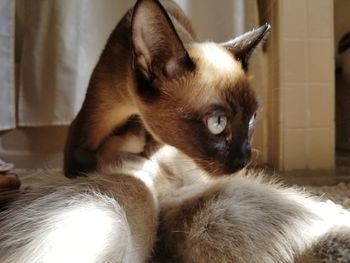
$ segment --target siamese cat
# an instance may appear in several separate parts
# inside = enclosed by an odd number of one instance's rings
[[[126,153],[138,153],[146,156],[151,150],[154,141],[174,146],[192,158],[200,167],[214,175],[230,174],[246,166],[251,156],[250,133],[254,125],[258,102],[249,82],[247,71],[250,55],[271,29],[267,24],[225,43],[217,44],[210,42],[198,43],[189,20],[178,6],[171,0],[139,0],[134,7],[124,16],[111,34],[92,74],[84,102],[80,111],[70,128],[65,150],[64,172],[67,177],[73,177],[86,173],[106,164],[115,163]]]
[[[53,182],[39,188],[0,194],[0,263],[74,262],[95,263],[118,262],[246,262],[259,263],[282,262],[350,262],[350,213],[337,205],[319,200],[297,189],[284,187],[277,183],[272,183],[249,171],[241,171],[231,176],[211,176],[230,173],[244,167],[250,156],[250,138],[258,102],[249,84],[246,72],[249,55],[269,30],[269,26],[263,26],[221,46],[211,43],[196,44],[188,21],[172,1],[141,0],[122,20],[112,34],[93,74],[83,107],[73,124],[66,150],[65,175],[72,176],[94,169],[97,164],[101,166],[100,171],[72,181]],[[179,149],[165,145],[149,154],[147,160],[140,155],[152,144],[152,138],[162,143],[169,143]],[[118,165],[109,165],[118,159]]]
[[[73,262],[96,263],[126,262],[130,263],[147,262],[232,262],[243,263],[342,262],[350,262],[350,212],[333,203],[323,201],[295,188],[287,188],[260,175],[251,171],[242,171],[232,176],[212,177],[184,154],[171,146],[164,146],[148,159],[128,160],[115,167],[106,167],[99,173],[60,183],[54,182],[37,190],[30,190],[11,195],[5,194],[7,207],[0,213],[0,262],[5,263]]]

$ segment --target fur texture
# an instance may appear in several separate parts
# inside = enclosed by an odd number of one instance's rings
[[[88,179],[81,178],[74,182],[56,182],[36,190],[31,189],[13,196],[2,194],[8,200],[12,200],[8,206],[0,215],[1,224],[0,249],[0,262],[7,263],[74,262],[145,262],[150,258],[157,226],[157,202],[155,198],[142,181],[133,177],[133,162],[128,169],[130,176],[119,170],[114,173],[106,173],[102,175],[93,175]]]
[[[16,197],[1,214],[0,230],[2,234],[0,241],[0,262],[6,262],[170,262],[243,262],[264,263],[275,262],[350,262],[350,213],[338,205],[313,197],[299,189],[285,187],[280,184],[267,179],[263,174],[250,171],[243,171],[231,177],[211,178],[189,158],[171,147],[165,146],[156,153],[150,160],[128,161],[124,163],[123,168],[107,168],[104,174],[93,175],[88,179],[80,179],[75,183],[54,184],[37,191],[24,193]],[[158,235],[157,244],[153,243],[156,231]],[[152,259],[148,257],[154,249]]]
[[[265,263],[320,262],[350,262],[350,251],[341,247],[350,248],[350,213],[339,206],[313,197],[297,189],[285,187],[251,171],[243,171],[231,176],[211,177],[237,171],[246,165],[250,157],[251,118],[257,109],[257,100],[250,86],[246,72],[250,54],[270,29],[266,25],[221,45],[210,43],[195,43],[194,33],[188,20],[172,1],[139,0],[134,8],[127,13],[112,33],[91,78],[84,105],[71,126],[65,153],[65,176],[72,177],[95,169],[100,165],[100,172],[69,182],[55,182],[39,189],[16,193],[2,193],[0,201],[4,206],[0,214],[0,262],[9,263],[69,262],[239,262]],[[227,127],[218,137],[208,133],[205,120],[218,113],[227,117]],[[163,146],[149,159],[141,158],[153,140],[178,147]]]
[[[163,159],[170,158],[162,163],[163,169],[170,171],[169,164],[176,169],[173,173],[167,173],[167,183],[161,182],[158,188],[160,204],[160,226],[158,231],[159,237],[157,249],[159,262],[299,262],[348,262],[350,258],[350,250],[341,248],[350,248],[349,237],[350,213],[338,205],[313,197],[299,189],[286,187],[269,179],[262,172],[242,171],[232,177],[214,179],[202,172],[196,171],[194,164],[183,155],[173,149],[165,148],[160,152]]]

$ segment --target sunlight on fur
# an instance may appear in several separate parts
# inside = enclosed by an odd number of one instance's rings
[[[313,228],[309,228],[307,232],[310,236],[316,238],[321,236],[325,234],[333,228],[340,225],[345,227],[350,227],[350,214],[346,210],[342,208],[342,206],[336,204],[329,200],[322,202],[309,202],[310,211],[314,211],[315,214],[323,216],[323,220],[316,218],[312,219],[314,226]],[[304,200],[305,203],[310,200]]]
[[[104,209],[97,206],[89,206],[89,204],[80,204],[79,206],[71,207],[66,211],[62,211],[57,217],[57,221],[52,228],[52,231],[49,230],[45,238],[45,244],[49,244],[43,251],[43,262],[58,262],[96,262],[101,251],[105,251],[111,241],[108,235],[112,232],[125,232],[117,222],[115,216]]]
[[[216,74],[222,73],[231,75],[238,79],[244,74],[238,61],[232,59],[232,55],[224,49],[219,47],[216,44],[209,42],[198,45],[197,43],[193,45],[196,49],[199,54],[194,54],[204,60],[206,66],[210,64],[209,71],[213,69],[210,67],[214,67]],[[206,78],[212,77],[214,79],[218,79],[218,77],[211,74],[206,74]],[[212,81],[209,78],[208,81]]]
[[[26,189],[4,197],[5,207],[0,210],[0,263],[93,263],[122,262],[126,263],[161,262],[202,262],[271,263],[350,262],[350,213],[341,207],[313,196],[296,187],[288,187],[273,180],[266,173],[244,168],[251,159],[251,137],[259,104],[256,94],[249,81],[249,58],[270,32],[270,25],[266,24],[225,43],[197,43],[190,22],[172,0],[138,0],[136,4],[120,21],[111,34],[92,73],[83,105],[70,127],[64,152],[64,172],[67,177],[88,176],[67,182],[58,181],[38,189]],[[215,118],[213,123],[220,124],[223,116],[225,121],[224,129],[208,131],[208,120]],[[163,147],[153,155],[158,143],[173,145]]]
[[[212,65],[217,68],[231,72],[234,68],[241,68],[240,63],[235,60],[232,59],[232,55],[231,57],[228,52],[224,52],[224,49],[222,49],[218,48],[217,44],[211,43],[209,43],[211,42],[200,45],[198,45],[203,53],[202,57],[206,59],[206,62]]]

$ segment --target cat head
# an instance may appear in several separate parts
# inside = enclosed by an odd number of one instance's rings
[[[211,174],[216,175],[233,173],[247,165],[251,157],[251,137],[254,126],[258,103],[255,93],[250,86],[248,71],[248,61],[253,51],[269,32],[271,26],[265,25],[225,43],[218,44],[210,42],[202,43],[183,43],[174,26],[169,16],[159,2],[154,0],[140,0],[135,7],[132,20],[132,40],[134,59],[135,78],[137,82],[135,93],[140,115],[148,131],[159,141],[174,146],[189,156],[200,166]]]

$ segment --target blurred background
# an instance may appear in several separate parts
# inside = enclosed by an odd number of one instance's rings
[[[259,95],[262,105],[253,144],[256,150],[255,164],[283,172],[300,171],[300,176],[314,172],[323,176],[350,176],[350,1],[345,0],[176,0],[191,19],[200,39],[221,42],[228,40],[267,21],[272,25],[272,31],[268,40],[255,54],[250,65],[253,86]],[[21,168],[58,168],[62,166],[62,152],[68,126],[79,110],[84,98],[90,75],[107,39],[113,28],[126,11],[136,1],[126,0],[15,0],[1,0],[0,8],[0,158]]]

